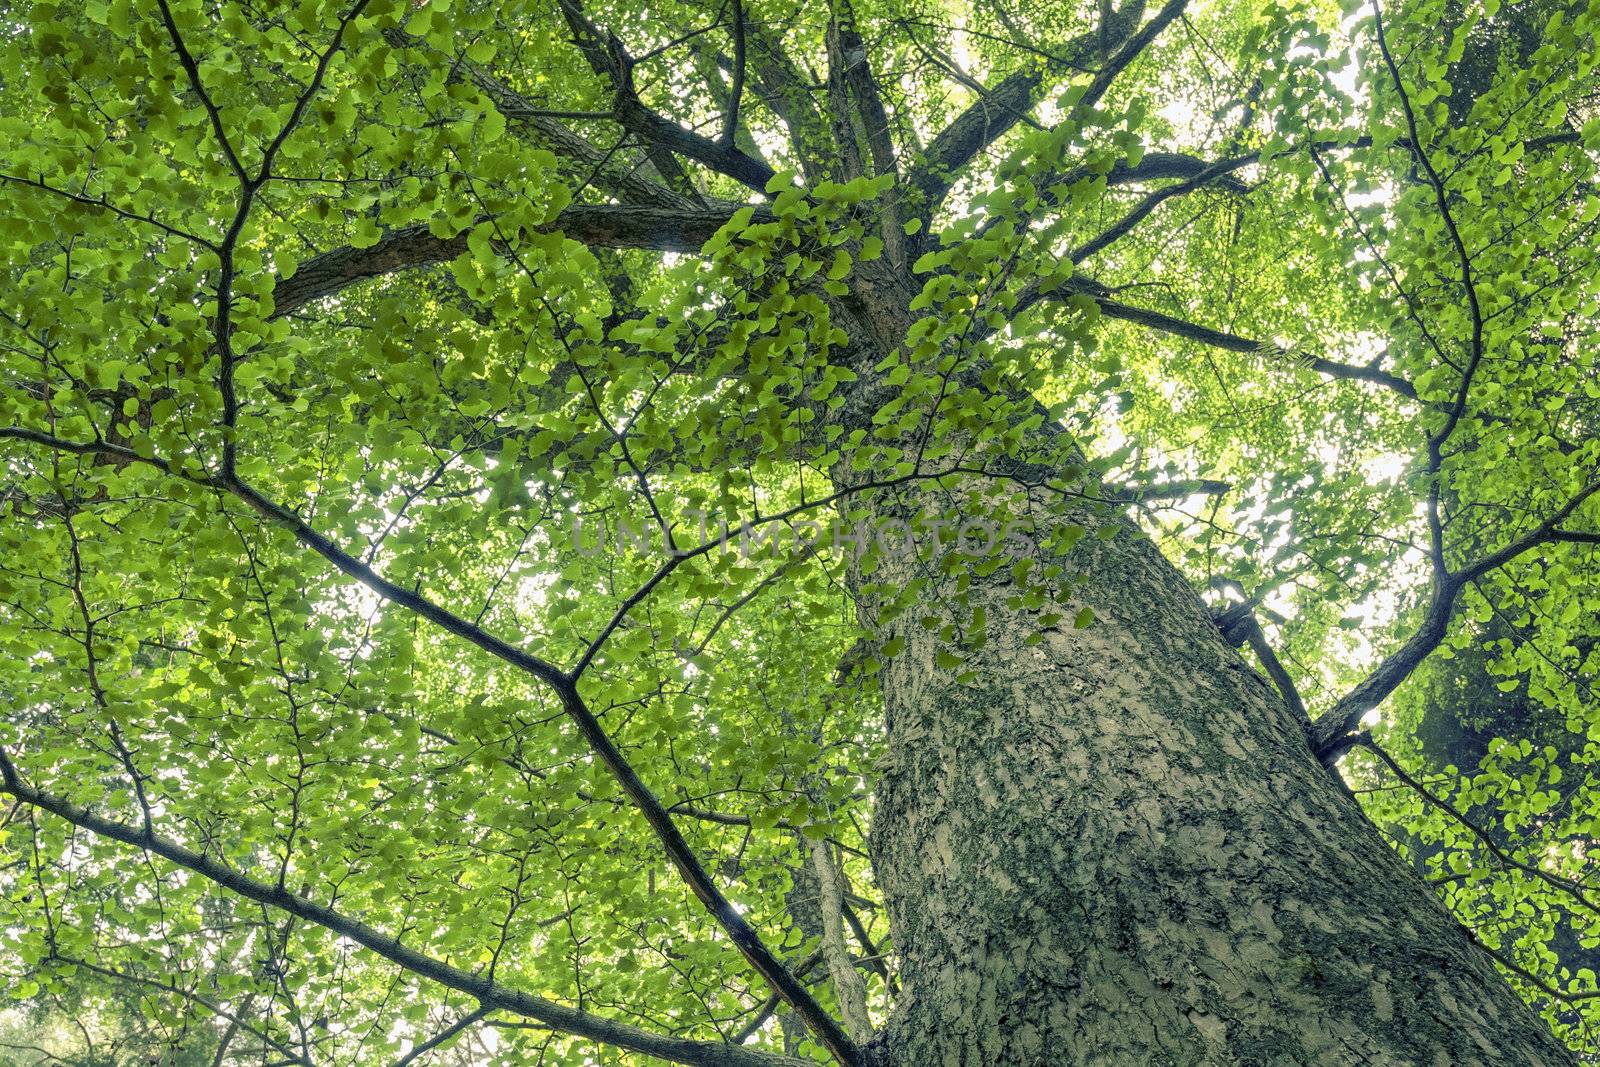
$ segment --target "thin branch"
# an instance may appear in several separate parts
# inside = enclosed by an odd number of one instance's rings
[[[1151,192],[1113,225],[1094,238],[1072,250],[1068,256],[1071,262],[1078,263],[1097,253],[1129,233],[1166,200],[1191,192],[1217,179],[1224,178],[1244,165],[1237,160],[1226,160],[1205,168],[1183,181]]]
[[[1440,570],[1435,575],[1423,622],[1399,649],[1381,662],[1377,668],[1311,725],[1310,737],[1313,749],[1325,763],[1330,763],[1350,747],[1362,716],[1393,692],[1444,639],[1457,602],[1467,584],[1508,563],[1539,545],[1561,540],[1561,524],[1600,489],[1600,476],[1573,495],[1563,506],[1527,533],[1456,571]]]
[[[52,958],[62,963],[114,980],[137,985],[177,996],[202,1008],[263,1042],[295,1063],[304,1063],[300,1056],[289,1047],[280,1043],[266,1032],[244,1021],[240,1012],[235,1012],[200,994],[150,978],[101,966],[86,960],[55,953]],[[18,804],[29,803],[19,797]],[[312,1067],[306,1062],[303,1067]]]
[[[310,82],[295,101],[288,119],[264,151],[259,172],[252,179],[227,140],[218,109],[206,94],[198,70],[177,29],[166,0],[158,0],[170,37],[196,93],[200,95],[240,183],[239,203],[216,252],[219,260],[214,331],[220,364],[219,386],[222,402],[222,472],[229,477],[235,472],[237,450],[237,423],[240,407],[235,385],[236,354],[232,346],[232,322],[236,248],[249,219],[258,191],[270,180],[275,157],[299,123],[312,97],[316,94],[349,26],[371,0],[357,0],[341,19],[329,47],[320,56]]]
[[[1600,998],[1600,991],[1589,991],[1576,993],[1564,992],[1480,940],[1473,932],[1469,930],[1472,940],[1501,966],[1531,984],[1553,999],[1571,1004],[1577,1004]]]
[[[1455,403],[1445,424],[1430,442],[1430,451],[1434,451],[1446,441],[1464,413],[1473,375],[1484,354],[1484,320],[1474,280],[1472,263],[1451,211],[1443,182],[1422,145],[1413,108],[1396,63],[1389,49],[1383,26],[1382,13],[1379,0],[1373,0],[1376,33],[1381,53],[1389,70],[1401,103],[1410,136],[1412,156],[1424,170],[1434,193],[1437,208],[1457,254],[1461,285],[1467,301],[1471,322],[1469,361],[1463,373]]]
[[[1588,499],[1600,491],[1600,477],[1580,490],[1549,518],[1542,522],[1533,530],[1497,551],[1486,555],[1474,562],[1463,567],[1452,575],[1452,580],[1458,584],[1469,583],[1502,566],[1529,550],[1545,542],[1593,538],[1594,535],[1575,534],[1560,529],[1560,524],[1572,515]]]
[[[232,1018],[229,1022],[218,1042],[217,1047],[212,1059],[211,1067],[221,1067],[225,1062],[232,1043],[240,1031],[242,1024],[240,1018]],[[256,995],[252,993],[246,997],[244,1011],[248,1011],[252,1005]]]
[[[1350,205],[1343,191],[1323,157],[1321,147],[1314,143],[1308,146],[1308,153],[1339,204],[1342,211],[1388,279],[1392,288],[1400,298],[1408,316],[1441,363],[1450,364],[1442,346],[1429,328],[1414,297],[1399,277],[1368,228]]]
[[[1440,519],[1440,477],[1444,460],[1443,449],[1465,413],[1474,377],[1484,355],[1484,318],[1477,294],[1471,258],[1462,239],[1449,206],[1445,186],[1422,144],[1413,108],[1398,67],[1388,47],[1379,0],[1373,0],[1374,20],[1378,44],[1401,104],[1410,136],[1412,157],[1425,173],[1435,198],[1435,203],[1458,258],[1461,285],[1466,298],[1471,324],[1468,360],[1462,372],[1456,395],[1443,424],[1427,441],[1428,465],[1427,508],[1433,564],[1437,570],[1445,570],[1443,524]]]
[[[560,699],[564,712],[650,826],[667,855],[696,896],[742,954],[845,1067],[860,1063],[860,1051],[796,978],[791,975],[719,889],[679,831],[668,811],[622,754],[578,691],[578,677],[597,646],[591,645],[584,660],[570,673],[493,635],[418,593],[388,580],[311,527],[294,512],[268,498],[231,473],[217,476],[181,472],[159,457],[142,457],[128,449],[100,442],[78,443],[22,427],[0,428],[0,439],[12,438],[76,454],[109,454],[141,463],[235,497],[269,521],[287,528],[302,544],[386,600],[399,604],[465,641],[549,685]],[[676,561],[713,550],[720,542],[709,542]]]
[[[104,196],[94,198],[77,194],[48,184],[41,180],[31,179],[15,175],[0,173],[0,181],[41,190],[84,206],[106,211],[120,218],[144,223],[155,227],[171,236],[179,237],[198,244],[213,251],[217,250],[216,244],[204,237],[164,223],[150,215],[129,211],[109,202]]]
[[[883,979],[889,992],[897,997],[899,993],[899,983],[888,966],[883,952],[871,937],[869,932],[857,913],[847,902],[841,899],[841,911],[866,956],[865,963]]]
[[[418,1045],[394,1063],[393,1067],[407,1067],[416,1060],[447,1043],[463,1031],[480,1021],[491,1012],[490,1008],[480,1005],[477,1009],[458,1020],[428,1040]]]
[[[920,40],[912,30],[920,23],[907,19],[896,19],[897,24],[906,29],[908,38],[915,49],[931,63],[947,72],[953,78],[979,98],[988,97],[991,91],[985,85],[936,46]],[[1037,130],[1044,130],[1043,126],[1026,111],[1016,115],[1017,121]]]
[[[1106,177],[1107,184],[1112,186],[1163,178],[1183,178],[1183,183],[1153,192],[1114,226],[1071,253],[1072,262],[1079,262],[1129,233],[1161,203],[1174,196],[1187,194],[1207,185],[1218,186],[1236,192],[1248,191],[1249,186],[1233,175],[1238,171],[1260,161],[1260,151],[1254,151],[1210,163],[1192,156],[1176,153],[1148,153],[1140,163],[1131,167],[1120,161]],[[1374,142],[1370,134],[1347,139],[1327,138],[1310,141],[1306,145],[1331,186],[1334,180],[1320,159],[1320,151],[1370,148]],[[1564,133],[1529,140],[1526,144],[1528,150],[1575,142],[1575,135]],[[1416,152],[1415,139],[1402,137],[1392,142],[1392,146]],[[1091,173],[1080,169],[1061,177],[1061,183],[1069,184]]]
[[[271,179],[271,169],[278,153],[302,121],[307,107],[320,89],[333,59],[342,47],[344,36],[350,26],[361,14],[371,0],[357,0],[340,20],[328,46],[319,57],[311,78],[306,86],[296,99],[286,122],[264,151],[260,168],[253,184],[260,186]]]
[[[1544,882],[1569,896],[1587,910],[1600,916],[1600,907],[1587,895],[1589,887],[1578,881],[1555,874],[1536,865],[1523,862],[1502,848],[1490,834],[1451,805],[1432,793],[1400,767],[1390,754],[1365,730],[1352,738],[1352,744],[1369,749],[1398,778],[1420,796],[1426,803],[1469,831],[1473,836],[1496,860],[1502,867],[1513,868]]]
[[[742,1045],[758,1033],[781,1004],[781,1000],[773,995],[760,1005],[751,1018],[732,1039],[733,1044]],[[816,952],[800,963],[795,969],[795,975],[803,978],[821,961],[821,952]]]
[[[728,106],[720,142],[725,146],[733,146],[739,125],[741,106],[746,74],[747,56],[745,19],[742,0],[732,0],[732,36],[734,47],[732,78]]]
[[[654,573],[620,604],[587,647],[570,673],[572,680],[580,679],[593,663],[601,648],[625,621],[628,615],[682,564],[723,547],[726,541],[716,537],[690,549],[673,551],[670,557]],[[745,523],[743,529],[749,529],[787,521],[801,515],[833,504],[850,496],[865,492],[890,488],[920,480],[934,480],[951,472],[932,474],[913,471],[906,475],[867,481]]]
[[[216,859],[159,836],[103,817],[25,782],[7,753],[0,749],[0,790],[82,829],[159,856],[240,896],[308,921],[362,946],[406,971],[476,998],[483,1005],[538,1021],[561,1032],[692,1067],[804,1067],[802,1061],[742,1047],[670,1037],[591,1014],[492,982],[482,975],[461,970],[401,943],[398,939],[299,894],[250,877]]]
[[[197,64],[177,27],[167,0],[156,0],[168,36],[191,88],[198,98],[207,114],[213,133],[220,145],[228,164],[242,184],[248,184],[250,179],[224,128],[219,108],[205,87]]]
[[[1342,380],[1362,381],[1389,389],[1409,399],[1417,399],[1416,388],[1406,379],[1371,366],[1357,366],[1317,357],[1309,357],[1275,343],[1247,338],[1152,310],[1122,303],[1111,298],[1109,288],[1082,276],[1075,276],[1051,289],[1033,285],[1021,292],[1011,313],[1013,318],[1042,300],[1065,298],[1078,293],[1091,297],[1106,317],[1128,322],[1221,349],[1248,354],[1275,354],[1289,357],[1320,374]]]
[[[490,634],[414,591],[389,580],[341,548],[333,541],[313,528],[292,511],[266,497],[247,483],[227,475],[212,481],[214,487],[231,494],[267,520],[284,527],[301,543],[338,569],[389,601],[408,609],[454,635],[537,678],[563,694],[570,687],[566,675],[555,665]]]

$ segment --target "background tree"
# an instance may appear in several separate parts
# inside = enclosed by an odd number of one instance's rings
[[[848,1064],[1560,1062],[1597,1054],[1594,871],[1600,445],[1595,440],[1595,4],[1547,3],[966,5],[309,0],[302,4],[20,5],[5,16],[0,430],[4,940],[21,1062]],[[1448,720],[1486,736],[1437,745]]]

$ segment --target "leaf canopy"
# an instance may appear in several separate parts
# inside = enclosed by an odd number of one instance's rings
[[[8,755],[0,905],[11,1040],[72,1062],[219,1062],[227,1044],[272,1063],[395,1063],[424,1046],[443,1062],[716,1062],[724,1047],[826,1060],[826,1040],[774,1008],[741,922],[836,1015],[806,839],[827,843],[875,1018],[892,1003],[892,947],[867,858],[870,799],[884,729],[875,675],[901,648],[861,623],[863,597],[889,620],[1011,561],[957,542],[931,560],[949,581],[874,588],[880,531],[858,528],[862,493],[948,490],[947,527],[1024,517],[996,456],[1048,467],[1062,497],[1130,509],[1217,609],[1247,601],[1329,746],[1371,728],[1342,768],[1377,819],[1572,1046],[1596,1054],[1595,872],[1600,667],[1600,377],[1596,364],[1596,3],[1412,0],[1389,10],[1327,3],[1061,4],[500,1],[17,3],[0,20],[0,237],[7,263],[0,313],[0,743]],[[1045,605],[1075,580],[1071,525],[1055,528],[1059,564],[1014,572],[1019,600],[1056,626]],[[981,614],[928,614],[949,672],[985,637]],[[722,905],[700,892],[618,761],[670,819]],[[979,466],[995,491],[973,500],[951,480]]]

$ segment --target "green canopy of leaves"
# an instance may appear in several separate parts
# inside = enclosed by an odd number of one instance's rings
[[[18,2],[1,15],[0,86],[0,752],[0,982],[14,1002],[0,1035],[6,1062],[392,1064],[414,1053],[473,1063],[711,1062],[712,1049],[827,1059],[826,1041],[771,1001],[766,951],[831,1015],[844,995],[827,971],[811,839],[825,842],[874,1020],[893,1004],[893,949],[866,850],[883,724],[875,675],[899,649],[862,625],[858,596],[913,618],[929,587],[873,588],[874,534],[856,529],[860,493],[945,485],[996,455],[1049,467],[1062,494],[1130,510],[1217,609],[1247,601],[1328,749],[1370,728],[1341,766],[1371,813],[1572,1046],[1600,1056],[1600,884],[1591,852],[1600,833],[1600,376],[1596,360],[1600,3],[1415,0],[1388,9],[1331,3],[1049,4],[394,0]],[[1072,581],[1077,527],[1062,527],[1059,565],[1014,574],[1030,610]],[[1022,517],[993,464],[996,499],[951,499],[944,522]],[[942,631],[944,668],[984,638],[982,617]],[[947,574],[1011,563],[958,545],[937,559]]]

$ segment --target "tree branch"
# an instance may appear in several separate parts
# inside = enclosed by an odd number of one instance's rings
[[[850,103],[861,124],[865,140],[873,159],[874,174],[880,175],[897,174],[897,165],[887,116],[871,65],[865,42],[859,30],[850,0],[836,0],[838,5],[837,34],[843,62],[843,80],[849,92]]]
[[[37,189],[86,207],[102,210],[125,220],[141,222],[152,226],[169,235],[191,241],[213,251],[219,251],[216,243],[204,237],[167,224],[150,215],[125,210],[110,202],[103,195],[97,198],[77,194],[51,185],[40,179],[31,179],[16,175],[0,173],[0,182]]]
[[[831,0],[834,11],[828,27],[829,89],[835,112],[835,135],[846,157],[853,161],[855,171],[864,172],[854,140],[857,130],[871,157],[871,173],[876,176],[898,176],[898,165],[887,116],[871,66],[866,44],[859,31],[851,0]],[[905,236],[900,210],[901,190],[893,185],[881,196],[879,226],[890,263],[906,264]]]
[[[468,249],[465,232],[446,239],[434,236],[426,225],[418,224],[390,231],[370,247],[358,249],[348,246],[309,259],[289,278],[279,280],[274,289],[275,316],[283,316],[362,281],[454,259]],[[740,206],[724,204],[709,208],[655,208],[630,205],[572,205],[544,228],[546,232],[558,230],[575,240],[597,247],[636,248],[692,253],[732,218]],[[764,209],[756,208],[757,221],[769,217]]]
[[[1541,544],[1564,539],[1559,525],[1576,512],[1583,503],[1600,491],[1600,477],[1588,483],[1551,516],[1521,537],[1455,572],[1441,568],[1435,574],[1423,623],[1399,649],[1381,662],[1377,668],[1311,725],[1310,737],[1313,750],[1327,764],[1348,749],[1362,716],[1393,692],[1444,639],[1459,596],[1467,584],[1508,563]]]
[[[1302,723],[1309,726],[1309,715],[1296,686],[1268,641],[1254,613],[1258,600],[1250,600],[1234,605],[1215,619],[1225,638],[1231,645],[1248,644],[1286,703]]]
[[[230,472],[217,476],[181,471],[165,461],[101,442],[77,443],[22,427],[0,427],[0,439],[18,439],[68,453],[112,455],[142,464],[235,497],[268,521],[285,527],[295,538],[334,566],[389,601],[401,605],[449,633],[547,684],[558,695],[564,712],[628,798],[634,803],[687,885],[749,963],[794,1010],[843,1067],[857,1067],[861,1052],[797,979],[781,963],[718,888],[677,827],[668,811],[622,754],[578,691],[578,679],[597,647],[591,645],[579,665],[570,672],[505,641],[418,593],[388,580],[304,522],[296,513],[266,497]],[[712,540],[698,549],[672,557],[679,562],[711,550],[719,543]]]
[[[448,58],[452,70],[476,84],[510,125],[519,127],[546,148],[588,170],[587,181],[616,196],[619,200],[670,209],[692,210],[705,205],[697,198],[650,179],[640,166],[615,159],[615,152],[601,150],[588,139],[572,131],[556,119],[614,120],[613,111],[576,111],[542,108],[512,87],[500,76],[460,54]],[[394,27],[384,32],[385,39],[396,48],[429,50],[425,40]]]
[[[703,136],[660,115],[641,101],[634,86],[632,73],[635,62],[614,34],[602,33],[588,18],[578,0],[558,0],[578,46],[596,72],[609,81],[615,94],[614,113],[619,124],[652,144],[694,160],[763,194],[775,172],[764,163],[748,155],[732,144],[724,144]]]
[[[674,1038],[590,1014],[500,985],[479,974],[461,970],[407,946],[387,934],[303,896],[250,877],[216,859],[159,836],[102,817],[63,798],[36,788],[24,781],[8,755],[0,749],[0,790],[88,832],[150,852],[243,898],[263,904],[320,926],[363,947],[406,971],[471,996],[485,1006],[535,1020],[561,1032],[692,1067],[804,1067],[804,1061],[736,1046]]]
[[[1393,391],[1409,399],[1417,399],[1416,388],[1406,379],[1371,366],[1356,366],[1313,356],[1309,357],[1271,342],[1251,339],[1198,324],[1153,310],[1125,304],[1112,299],[1108,288],[1084,276],[1075,276],[1047,290],[1042,286],[1030,286],[1021,292],[1011,313],[1014,317],[1043,300],[1065,298],[1077,294],[1089,296],[1106,317],[1128,322],[1225,350],[1250,354],[1276,354],[1292,358],[1320,374],[1336,379],[1368,382]]]
[[[741,106],[747,67],[747,54],[745,17],[742,0],[732,0],[732,35],[734,50],[732,77],[727,110],[720,142],[725,147],[733,146],[739,125]]]
[[[1146,152],[1138,164],[1130,165],[1124,160],[1118,160],[1106,177],[1107,185],[1116,186],[1137,182],[1170,179],[1190,179],[1209,171],[1214,175],[1210,183],[1233,192],[1245,193],[1250,188],[1245,182],[1233,176],[1234,172],[1255,161],[1255,157],[1239,157],[1214,163],[1187,154],[1170,152]],[[1070,183],[1082,175],[1070,172],[1064,179]]]
[[[1526,863],[1518,859],[1497,843],[1490,834],[1451,805],[1435,795],[1400,767],[1390,754],[1367,732],[1363,731],[1351,739],[1353,745],[1364,747],[1373,753],[1399,780],[1421,796],[1426,803],[1469,831],[1490,853],[1502,867],[1516,869],[1559,890],[1572,898],[1588,911],[1600,916],[1600,906],[1588,896],[1589,887],[1581,882],[1555,874],[1536,865]]]
[[[1038,60],[1002,79],[997,85],[979,94],[978,99],[933,138],[918,164],[909,172],[909,183],[923,198],[918,210],[925,216],[932,215],[952,186],[961,170],[1032,111],[1043,95],[1047,76],[1068,69],[1085,70],[1084,62],[1099,53],[1102,39],[1120,41],[1132,33],[1144,11],[1145,0],[1127,0],[1123,8],[1113,15],[1112,23],[1080,35],[1069,43],[1061,60]],[[1124,59],[1123,66],[1132,59],[1136,51]],[[1111,69],[1109,65],[1102,69],[1102,74]]]
[[[165,29],[192,91],[195,93],[207,115],[213,134],[218,141],[228,164],[241,183],[248,184],[250,180],[241,160],[226,133],[218,107],[204,85],[199,69],[176,24],[167,0],[157,0],[157,6]]]
[[[821,950],[833,982],[835,994],[851,1037],[858,1042],[865,1043],[872,1038],[872,1027],[867,1015],[865,983],[849,957],[842,914],[844,905],[839,873],[829,843],[819,838],[805,839],[811,862],[820,887],[818,905],[823,927]]]
[[[230,1029],[241,1030],[260,1040],[279,1053],[289,1058],[291,1062],[311,1067],[301,1056],[272,1037],[266,1032],[244,1021],[242,1012],[235,1012],[200,994],[150,978],[104,967],[85,960],[56,953],[51,957],[57,961],[113,980],[141,986],[173,995],[195,1004],[216,1016],[227,1021]]]
[[[790,139],[808,182],[815,183],[829,172],[832,154],[825,122],[812,97],[809,82],[777,37],[758,22],[747,26],[751,67],[763,100],[788,130]]]
[[[1089,108],[1096,105],[1115,80],[1154,40],[1164,30],[1184,12],[1188,0],[1170,0],[1136,33],[1122,41],[1122,36],[1132,30],[1144,8],[1144,0],[1137,0],[1129,7],[1118,11],[1115,17],[1116,25],[1098,35],[1096,45],[1104,55],[1111,45],[1121,40],[1121,45],[1095,74],[1086,91],[1078,100],[1077,108]]]
[[[1166,500],[1175,500],[1194,495],[1219,495],[1229,492],[1233,487],[1231,483],[1216,479],[1192,478],[1165,482],[1137,485],[1107,486],[1108,493],[1117,499],[1137,504]]]
[[[841,897],[841,911],[867,958],[862,962],[881,977],[892,996],[899,996],[899,983],[885,961],[885,957],[878,945],[874,943],[865,925],[850,904]]]
[[[1129,233],[1161,204],[1173,197],[1189,193],[1215,180],[1225,178],[1245,164],[1237,160],[1227,160],[1202,169],[1183,181],[1151,192],[1112,226],[1070,252],[1068,258],[1076,265]]]
[[[433,1037],[418,1045],[395,1062],[394,1067],[408,1067],[413,1062],[435,1049],[447,1043],[463,1031],[480,1021],[491,1012],[491,1008],[481,1005],[476,1009],[441,1031]]]

